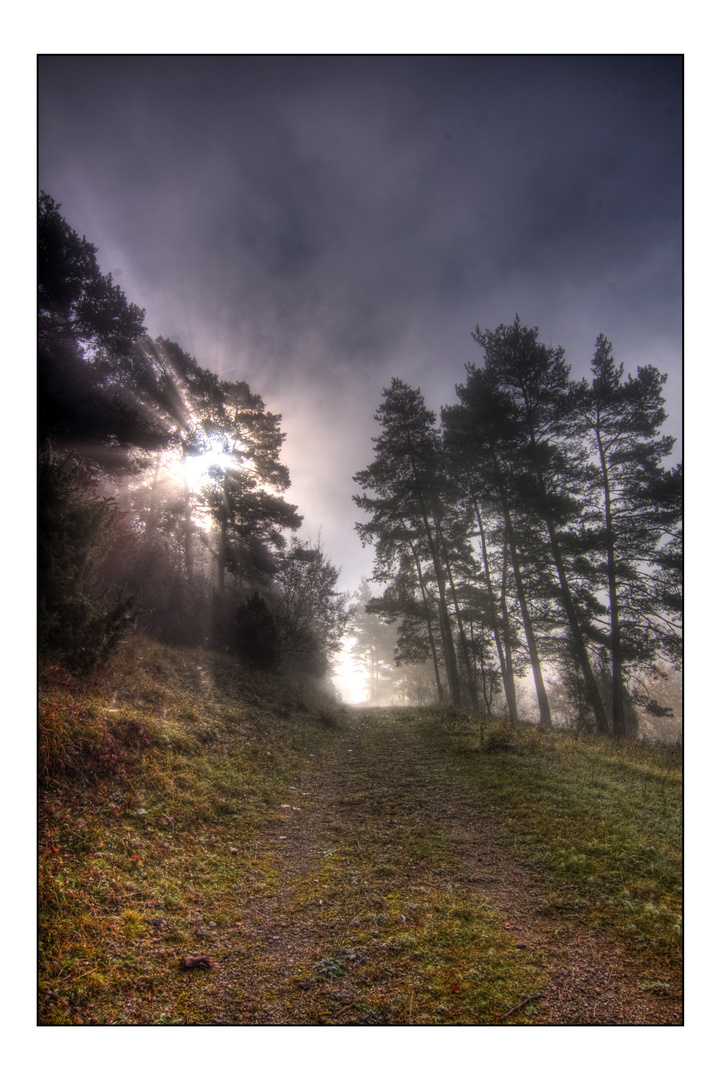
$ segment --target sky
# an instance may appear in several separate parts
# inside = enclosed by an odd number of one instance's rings
[[[520,319],[550,345],[563,345],[574,376],[588,375],[597,336],[604,332],[628,373],[647,363],[668,374],[666,431],[680,440],[682,412],[682,208],[683,64],[680,55],[568,55],[340,56],[204,56],[40,55],[38,65],[39,185],[61,204],[65,220],[97,246],[99,264],[145,312],[149,333],[169,337],[226,380],[245,379],[282,418],[292,485],[287,495],[305,517],[301,536],[321,539],[347,590],[372,573],[372,548],[363,549],[354,529],[353,474],[373,460],[374,413],[393,376],[420,388],[432,410],[453,402],[467,363],[483,359],[471,332]]]

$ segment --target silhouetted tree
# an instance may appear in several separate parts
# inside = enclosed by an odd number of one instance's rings
[[[659,433],[666,416],[662,388],[667,378],[650,366],[639,368],[636,377],[623,378],[623,365],[616,365],[610,341],[600,334],[592,364],[592,384],[583,383],[580,397],[585,428],[594,457],[586,465],[587,486],[600,511],[602,520],[593,531],[595,578],[609,596],[608,647],[611,671],[613,732],[618,738],[627,735],[626,676],[634,664],[650,666],[661,653],[661,643],[677,635],[672,617],[681,607],[681,590],[673,587],[667,576],[653,573],[653,564],[668,569],[678,548],[676,528],[681,516],[681,487],[679,475],[663,472],[661,462],[672,450],[674,439]],[[660,546],[668,537],[673,546],[663,553]]]
[[[573,439],[577,429],[576,408],[569,381],[569,370],[562,347],[548,347],[539,341],[537,328],[522,327],[518,315],[511,326],[500,325],[494,332],[482,332],[478,326],[473,336],[485,352],[484,369],[488,378],[504,393],[512,410],[516,437],[512,450],[512,479],[514,492],[543,524],[556,573],[560,598],[574,643],[574,648],[584,676],[598,731],[606,733],[609,729],[606,712],[593,671],[587,647],[587,623],[570,583],[562,534],[571,530],[577,515],[581,514],[581,497],[572,490],[575,479],[578,486],[578,470],[581,448]]]
[[[466,385],[456,387],[460,405],[443,409],[443,419],[448,445],[456,460],[458,474],[464,477],[466,492],[474,507],[479,528],[481,523],[480,499],[499,520],[512,574],[535,684],[540,714],[540,723],[545,726],[551,725],[551,714],[542,672],[541,658],[532,617],[522,561],[521,531],[516,528],[521,515],[514,485],[515,458],[521,435],[510,398],[485,371],[468,364]],[[503,622],[504,645],[497,643],[508,706],[514,698],[514,686],[508,662],[506,647],[511,631]]]
[[[448,576],[443,547],[442,522],[443,514],[440,459],[440,438],[435,426],[435,416],[426,406],[420,391],[412,388],[398,379],[393,379],[390,387],[383,391],[383,400],[375,417],[381,425],[382,433],[375,440],[375,459],[368,468],[357,473],[354,479],[366,494],[353,496],[355,503],[370,515],[369,521],[356,526],[363,543],[379,541],[384,545],[383,558],[390,560],[413,548],[418,559],[425,555],[431,565],[437,590],[436,603],[443,655],[451,699],[456,705],[460,702],[461,694],[452,624],[448,607]],[[423,579],[418,570],[418,581]]]
[[[327,559],[319,541],[315,546],[295,539],[289,549],[279,557],[272,590],[272,607],[278,634],[278,655],[285,666],[292,666],[316,677],[322,677],[329,670],[333,656],[339,651],[348,618],[348,595],[336,589],[340,571]]]
[[[101,275],[96,259],[97,248],[84,237],[80,238],[59,213],[60,207],[47,193],[41,192],[39,200],[38,239],[38,311],[39,333],[42,341],[53,343],[62,338],[80,343],[89,348],[125,351],[144,333],[144,311],[132,303],[128,303],[119,286],[113,285],[111,274]]]
[[[102,275],[96,261],[96,247],[68,226],[52,197],[42,192],[39,201],[38,230],[38,434],[41,445],[47,438],[76,446],[117,447],[132,446],[155,447],[167,441],[167,433],[143,405],[141,384],[144,378],[146,393],[155,379],[136,344],[144,334],[144,310],[129,302],[109,274]]]

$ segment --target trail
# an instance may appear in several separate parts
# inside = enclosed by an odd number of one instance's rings
[[[449,1024],[454,1023],[613,1024],[681,1024],[680,1001],[639,992],[642,967],[609,932],[585,928],[577,917],[543,912],[544,880],[512,857],[512,833],[444,755],[435,754],[412,725],[389,710],[357,710],[334,735],[327,751],[288,790],[278,817],[252,845],[260,871],[253,889],[238,896],[237,934],[216,942],[217,963],[205,978],[207,1024]],[[442,896],[467,917],[493,904],[501,920],[501,946],[508,954],[521,949],[529,980],[542,972],[540,993],[518,992],[512,1015],[472,1011],[462,1005],[462,985],[457,987],[456,1003],[434,1005],[428,986],[437,973],[419,964],[413,945]],[[476,955],[465,959],[463,978],[481,978],[482,952],[473,945]]]

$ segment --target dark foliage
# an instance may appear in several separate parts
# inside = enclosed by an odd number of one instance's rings
[[[103,662],[137,622],[136,599],[122,590],[111,591],[100,572],[111,548],[117,509],[113,500],[97,494],[92,476],[76,457],[61,458],[46,448],[40,456],[38,475],[38,596],[38,638],[41,652],[59,655],[70,667],[90,669]]]
[[[260,669],[268,671],[276,668],[279,654],[279,637],[276,622],[266,602],[256,591],[237,611],[237,638],[239,654]]]

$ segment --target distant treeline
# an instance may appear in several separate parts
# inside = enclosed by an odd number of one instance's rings
[[[51,196],[40,193],[38,230],[39,636],[41,652],[82,668],[99,663],[140,619],[145,630],[171,643],[236,649],[260,667],[280,669],[292,667],[319,677],[325,674],[345,628],[347,598],[336,590],[338,574],[319,547],[290,537],[303,522],[297,508],[282,497],[291,480],[279,457],[284,438],[280,416],[269,412],[245,382],[223,382],[173,342],[147,336],[143,314],[97,266],[96,247],[69,227]]]
[[[651,687],[681,664],[682,566],[682,467],[665,467],[674,439],[660,433],[665,416],[662,388],[667,378],[649,365],[626,377],[605,336],[598,336],[590,380],[573,381],[562,349],[549,347],[517,317],[512,325],[473,334],[484,355],[482,365],[468,364],[465,383],[456,387],[458,401],[442,409],[440,426],[419,391],[394,378],[375,416],[380,426],[373,462],[353,478],[364,493],[354,498],[367,517],[356,526],[362,540],[375,546],[374,580],[385,585],[384,594],[369,601],[366,610],[398,625],[399,662],[432,661],[438,698],[488,712],[503,698],[510,720],[517,720],[516,678],[532,670],[541,725],[552,724],[543,666],[560,673],[562,690],[575,724],[584,729],[621,737],[636,734],[638,705],[657,717],[668,713],[656,700]]]

